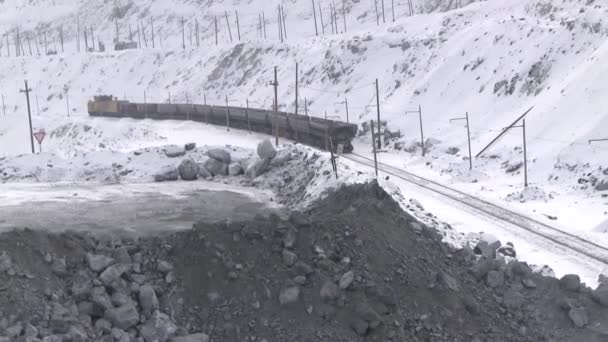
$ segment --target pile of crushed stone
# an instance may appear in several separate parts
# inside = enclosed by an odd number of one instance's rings
[[[505,246],[482,242],[474,248],[455,249],[441,242],[441,236],[406,213],[376,182],[346,186],[318,201],[309,209],[282,217],[273,215],[244,222],[196,223],[191,230],[162,235],[136,237],[125,235],[96,236],[90,233],[53,233],[18,230],[0,234],[0,341],[265,341],[605,341],[608,337],[608,283],[603,283],[595,291],[585,287],[574,274],[560,280],[533,273],[527,264],[506,257]]]

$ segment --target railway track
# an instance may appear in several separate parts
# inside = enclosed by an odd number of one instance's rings
[[[556,244],[574,253],[584,256],[602,264],[602,268],[608,268],[608,248],[604,246],[579,236],[564,231],[517,212],[507,209],[436,182],[384,163],[378,162],[378,170],[386,174],[408,182],[456,202],[472,212],[508,224],[512,227],[523,230],[527,233],[531,233],[553,245]],[[342,157],[354,162],[374,169],[374,160],[354,153]]]

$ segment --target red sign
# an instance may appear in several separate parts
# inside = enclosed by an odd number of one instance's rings
[[[36,139],[37,140],[39,144],[41,144],[45,137],[45,133],[46,134],[44,130],[40,130],[39,132],[36,132],[33,134]]]

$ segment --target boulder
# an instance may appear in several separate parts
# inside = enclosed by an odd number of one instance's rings
[[[334,283],[331,281],[326,281],[321,288],[320,293],[321,299],[327,302],[333,301],[337,299],[340,295],[340,290],[338,286]]]
[[[75,298],[80,300],[88,298],[92,290],[93,286],[92,280],[87,271],[79,271],[73,278],[71,290],[72,294]]]
[[[205,169],[209,171],[213,176],[224,176],[228,174],[228,164],[213,158],[208,158],[204,163],[203,165]]]
[[[352,271],[350,271],[342,275],[339,282],[339,288],[343,290],[344,290],[350,287],[354,280],[354,272]]]
[[[562,277],[559,282],[561,287],[568,291],[576,291],[579,289],[580,285],[580,278],[578,275],[572,274],[567,274]]]
[[[196,143],[187,143],[186,145],[185,143],[184,149],[187,151],[191,151],[195,149],[196,147]]]
[[[496,288],[502,286],[504,283],[504,276],[503,272],[497,271],[491,271],[487,274],[486,279],[486,285],[491,288]]]
[[[258,156],[262,159],[271,159],[275,157],[277,153],[276,149],[275,148],[269,139],[264,140],[258,144],[257,148],[257,152]]]
[[[584,308],[571,308],[568,313],[569,318],[570,318],[573,323],[577,328],[581,328],[585,327],[588,323],[588,317],[586,312]]]
[[[172,321],[170,317],[160,311],[156,310],[153,314],[151,318],[145,323],[141,329],[141,335],[146,342],[166,342],[176,334],[177,329],[177,325]]]
[[[121,287],[123,283],[121,276],[128,270],[129,266],[122,264],[116,264],[109,267],[103,272],[100,274],[99,278],[104,285],[113,289],[117,289]]]
[[[112,308],[107,310],[105,314],[105,318],[112,323],[112,326],[117,327],[121,329],[126,330],[136,325],[139,321],[139,313],[136,308],[133,304],[128,304],[117,308]]]
[[[208,179],[213,177],[212,173],[204,166],[204,163],[198,163],[199,170],[198,175],[200,177],[204,179]]]
[[[477,244],[474,249],[475,254],[481,255],[487,258],[492,259],[496,258],[496,248],[495,248],[486,241],[480,240]]]
[[[231,176],[236,176],[240,175],[244,172],[242,166],[238,163],[231,163],[228,167],[228,174]]]
[[[166,274],[174,269],[173,265],[169,262],[162,260],[158,260],[157,263],[157,269],[161,272]]]
[[[277,155],[271,160],[270,165],[272,167],[278,167],[282,166],[291,160],[292,158],[291,152],[287,150],[282,150],[277,153]]]
[[[198,176],[199,171],[199,167],[197,163],[196,163],[190,159],[184,159],[180,164],[178,168],[178,171],[181,179],[187,181],[196,180]]]
[[[205,334],[201,333],[197,333],[199,334],[186,335],[188,336],[173,337],[170,341],[171,342],[209,342],[209,336]]]
[[[221,162],[225,164],[230,164],[231,162],[231,156],[229,152],[228,151],[224,149],[217,148],[215,149],[211,149],[207,151],[207,155],[211,158]]]
[[[163,168],[162,168],[158,173],[154,175],[154,180],[157,182],[171,181],[175,181],[179,179],[179,174],[178,169],[172,166],[167,166]]]
[[[300,288],[297,286],[293,286],[282,290],[279,295],[279,301],[281,305],[285,305],[289,304],[294,303],[298,300],[300,292]]]
[[[139,292],[139,302],[142,309],[143,314],[147,317],[151,316],[153,312],[159,308],[159,302],[155,292],[151,285],[145,285],[140,287]]]
[[[294,265],[296,263],[297,259],[297,255],[294,253],[288,250],[284,249],[282,253],[283,260],[286,266],[290,267]]]
[[[605,179],[605,180],[598,182],[595,187],[596,191],[604,191],[608,190],[608,179]]]
[[[173,146],[168,146],[164,148],[164,152],[167,157],[170,158],[174,158],[184,156],[186,152],[183,148],[177,146],[171,145]]]
[[[255,159],[255,160],[251,162],[248,166],[245,171],[245,175],[249,178],[252,179],[256,178],[264,173],[268,170],[270,163],[270,159]]]
[[[605,283],[600,283],[600,284],[592,293],[592,297],[596,302],[605,307],[608,307],[608,283],[604,282]]]
[[[95,272],[101,272],[114,263],[114,259],[110,257],[103,255],[96,255],[88,253],[86,256],[87,262],[89,266],[90,269]]]

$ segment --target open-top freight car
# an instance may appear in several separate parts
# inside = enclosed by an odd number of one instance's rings
[[[160,104],[148,103],[144,104],[118,100],[111,96],[95,96],[93,101],[89,101],[88,106],[89,116],[165,120],[190,120],[274,135],[278,125],[278,132],[279,136],[319,148],[328,150],[332,147],[335,152],[341,144],[343,152],[348,153],[353,151],[352,140],[357,132],[357,126],[353,124],[284,112],[275,113],[271,110],[238,107],[189,104],[178,104],[164,103]]]

